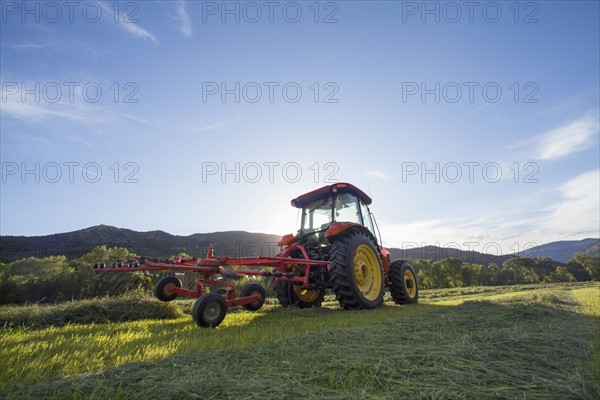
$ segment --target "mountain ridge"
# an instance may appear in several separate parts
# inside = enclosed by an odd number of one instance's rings
[[[579,240],[567,240],[557,241],[537,246],[527,250],[516,253],[519,256],[524,257],[528,254],[537,257],[547,257],[560,262],[565,262],[572,257],[573,254],[581,252],[594,256],[600,255],[600,239],[586,238]]]
[[[74,231],[40,236],[18,236],[6,235],[0,236],[0,262],[10,262],[21,258],[34,257],[41,258],[54,255],[64,255],[71,259],[76,258],[92,250],[95,246],[104,245],[111,247],[125,247],[136,254],[160,257],[165,257],[185,252],[197,256],[204,256],[209,245],[213,245],[216,254],[224,256],[274,256],[278,251],[279,235],[242,231],[224,231],[204,233],[196,233],[189,235],[176,235],[160,230],[142,232],[102,224]],[[515,254],[497,255],[433,246],[426,246],[408,249],[388,248],[392,259],[427,259],[438,260],[443,258],[454,257],[466,262],[486,265],[491,262],[501,264],[508,259],[515,257],[547,257],[564,263],[579,251],[597,256],[600,252],[600,239],[587,238],[580,240],[558,241],[545,244]]]

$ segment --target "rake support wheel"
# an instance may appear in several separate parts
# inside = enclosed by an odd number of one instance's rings
[[[170,291],[171,288],[182,288],[182,283],[177,277],[173,276],[164,276],[157,281],[155,285],[154,292],[155,297],[163,302],[167,302],[175,300],[179,295]]]
[[[227,305],[225,299],[220,295],[216,293],[208,293],[197,299],[194,304],[192,310],[192,316],[197,325],[201,327],[209,327],[213,328],[218,326],[224,319],[227,311]]]
[[[254,295],[259,294],[262,298],[256,302],[243,305],[243,308],[249,311],[256,311],[260,309],[263,305],[265,301],[266,297],[266,292],[264,288],[260,284],[256,283],[248,283],[241,288],[240,292],[239,297],[245,297]]]

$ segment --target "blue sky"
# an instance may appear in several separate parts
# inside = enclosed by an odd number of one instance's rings
[[[437,244],[504,254],[548,241],[600,236],[599,83],[600,13],[597,1],[459,2],[345,1],[333,2],[106,2],[3,2],[1,21],[1,234],[6,235],[43,235],[105,224],[143,231],[160,229],[175,234],[235,230],[283,234],[295,231],[297,212],[288,204],[291,198],[336,180],[352,182],[372,195],[374,211],[386,245],[397,247]]]

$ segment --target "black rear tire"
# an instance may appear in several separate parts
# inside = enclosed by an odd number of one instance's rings
[[[154,292],[155,297],[163,302],[167,302],[175,300],[179,296],[177,293],[173,293],[169,290],[176,287],[181,289],[182,283],[177,277],[173,276],[164,276],[157,281],[155,285]]]
[[[345,309],[373,309],[383,304],[384,290],[384,277],[381,259],[380,255],[371,239],[363,233],[355,231],[342,236],[333,242],[330,254],[331,266],[329,276],[332,288],[341,307]]]
[[[227,305],[225,299],[221,295],[214,293],[208,293],[197,299],[194,304],[192,310],[192,317],[198,326],[207,328],[209,327],[213,328],[218,326],[224,319],[227,312]]]
[[[255,283],[248,283],[241,288],[239,295],[239,297],[245,297],[260,294],[262,299],[256,302],[243,305],[243,308],[249,311],[256,311],[260,309],[263,305],[265,301],[266,297],[266,292],[262,285]]]
[[[398,304],[410,304],[417,303],[419,294],[418,289],[417,277],[411,265],[402,260],[397,260],[392,262],[388,273],[388,278],[391,283],[389,289],[394,302]]]

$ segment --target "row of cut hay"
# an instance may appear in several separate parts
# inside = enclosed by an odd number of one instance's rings
[[[105,297],[67,302],[56,304],[32,304],[16,306],[6,306],[0,307],[0,328],[15,328],[19,327],[35,329],[39,329],[51,326],[64,326],[70,324],[81,324],[131,321],[145,319],[168,319],[177,318],[183,315],[181,307],[173,303],[165,303],[152,298],[149,296],[135,292],[117,297]]]

